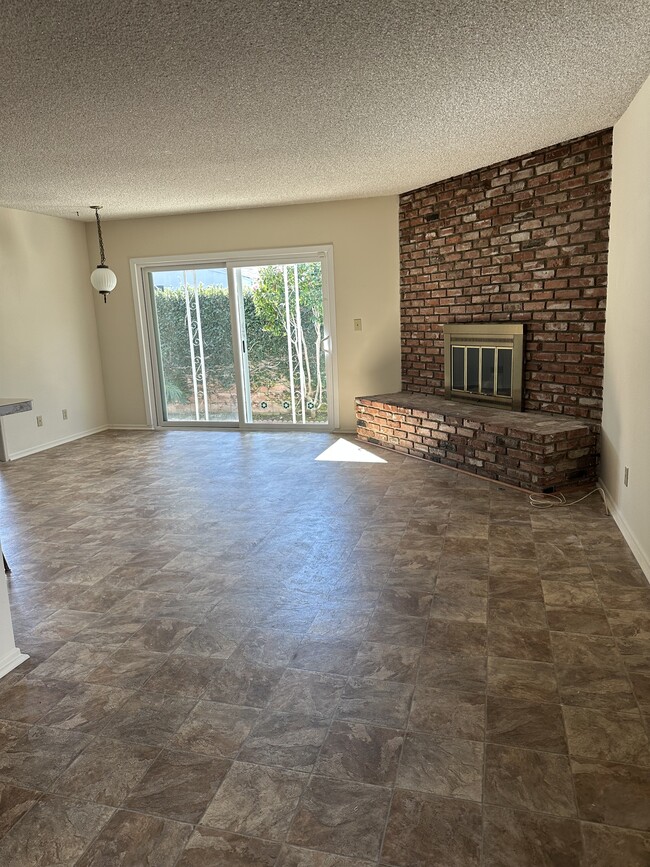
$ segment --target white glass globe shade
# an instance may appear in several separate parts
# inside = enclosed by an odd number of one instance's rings
[[[92,273],[90,278],[92,286],[100,293],[110,293],[115,287],[117,283],[117,277],[107,266],[98,266]]]

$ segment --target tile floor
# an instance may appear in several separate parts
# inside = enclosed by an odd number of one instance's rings
[[[12,565],[11,594],[18,643],[32,658],[0,682],[0,864],[15,867],[149,865],[160,867],[525,867],[647,867],[650,863],[650,588],[597,497],[571,509],[531,510],[525,495],[386,451],[382,463],[315,461],[335,438],[318,434],[170,432],[102,434],[3,466],[0,471],[0,530]]]

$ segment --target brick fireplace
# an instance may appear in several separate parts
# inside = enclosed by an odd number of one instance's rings
[[[443,325],[455,323],[521,323],[525,325],[522,407],[530,422],[566,421],[583,444],[572,452],[589,452],[574,459],[583,465],[565,466],[566,473],[551,471],[554,488],[595,476],[599,422],[601,417],[612,132],[607,129],[402,194],[400,198],[400,228],[402,383],[399,404],[404,404],[404,393],[418,396],[417,411],[423,412],[422,400],[431,397],[434,416],[445,393]],[[458,459],[458,450],[441,448],[439,439],[424,457],[530,487],[530,477],[517,480],[522,451],[513,444],[502,456],[510,466],[486,468],[469,450],[473,463]],[[367,397],[359,416],[359,437],[392,446],[388,424],[368,432]],[[472,422],[467,404],[456,415]],[[380,402],[388,407],[385,394]]]

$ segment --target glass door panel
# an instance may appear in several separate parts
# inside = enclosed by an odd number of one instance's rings
[[[186,268],[148,271],[148,277],[159,367],[160,393],[164,422],[235,422],[239,420],[236,377],[233,350],[227,271],[225,266],[204,267],[197,269]]]
[[[249,423],[307,425],[328,423],[328,397],[325,350],[326,337],[324,315],[322,266],[320,261],[252,265],[233,269],[240,309],[246,411]]]

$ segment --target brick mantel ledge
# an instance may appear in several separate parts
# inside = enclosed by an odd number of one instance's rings
[[[537,492],[547,492],[595,479],[598,461],[599,426],[595,423],[547,413],[514,412],[463,401],[453,401],[419,393],[399,392],[357,398],[357,435],[362,441],[390,448],[401,453],[433,461]]]

